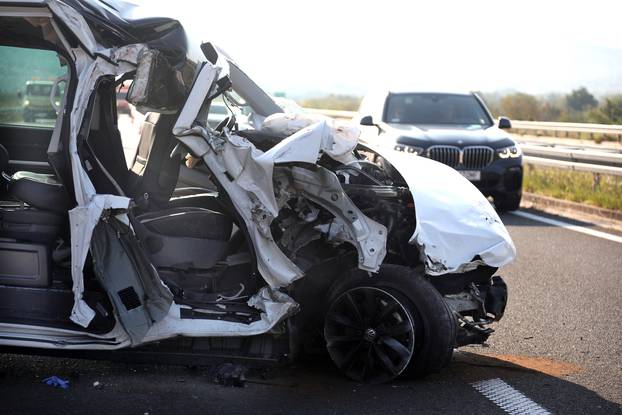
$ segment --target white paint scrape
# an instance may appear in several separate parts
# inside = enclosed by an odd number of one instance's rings
[[[474,388],[510,415],[518,415],[527,414],[546,415],[551,413],[515,389],[499,378],[470,383]]]

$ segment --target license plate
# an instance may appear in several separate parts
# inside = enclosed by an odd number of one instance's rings
[[[460,170],[459,172],[467,179],[470,181],[480,181],[481,179],[481,171],[471,170]]]

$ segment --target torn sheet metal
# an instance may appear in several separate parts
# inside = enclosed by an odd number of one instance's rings
[[[74,305],[70,317],[71,320],[80,326],[87,327],[95,316],[95,312],[90,308],[82,298],[84,290],[83,269],[86,258],[89,251],[91,238],[95,227],[101,218],[102,212],[106,209],[127,209],[129,204],[129,198],[108,195],[94,195],[88,204],[80,206],[80,205],[69,211],[69,215],[71,231],[71,253],[72,263],[71,267],[73,283],[72,289],[74,294]]]
[[[265,153],[258,149],[247,139],[225,130],[222,137],[218,137],[212,132],[195,126],[194,122],[219,70],[209,63],[205,63],[173,130],[174,134],[196,155],[201,154],[216,179],[228,194],[239,215],[244,221],[255,249],[258,270],[271,287],[287,286],[303,275],[302,271],[282,252],[272,238],[270,224],[278,214],[279,209],[273,186],[273,170],[276,165],[296,162],[315,165],[323,152],[340,157],[356,145],[358,135],[354,129],[336,129],[325,121],[315,122],[301,117],[292,119],[276,114],[268,118],[268,125],[279,125],[280,131],[292,134]],[[357,208],[358,220],[350,218],[344,221],[350,230],[349,234],[361,256],[360,265],[362,269],[376,271],[384,257],[386,229],[360,213]],[[313,197],[317,200],[327,197],[323,204],[333,209],[333,213],[347,218],[348,214],[337,209],[333,198],[335,193],[314,192]],[[324,176],[318,176],[316,182],[322,183],[326,181]],[[338,196],[340,201],[347,197],[342,191]],[[212,150],[205,153],[205,141]],[[384,246],[379,246],[378,240],[382,240]],[[309,172],[312,176],[318,173]],[[339,183],[335,175],[334,180]]]
[[[416,218],[416,229],[410,241],[420,247],[427,273],[431,275],[466,272],[475,268],[482,263],[494,267],[500,267],[508,264],[515,259],[516,249],[508,232],[493,207],[478,189],[453,168],[429,159],[378,147],[372,148],[395,167],[407,182],[414,199]],[[477,260],[478,255],[482,260]]]
[[[125,197],[112,195],[98,195],[87,173],[84,169],[78,154],[77,146],[78,136],[89,100],[97,80],[104,75],[125,73],[133,69],[135,65],[124,61],[118,65],[114,65],[99,57],[93,60],[78,48],[72,51],[76,59],[76,69],[78,77],[75,97],[71,117],[69,148],[74,186],[77,206],[69,212],[71,230],[72,252],[72,274],[74,298],[74,306],[70,317],[72,321],[84,327],[88,326],[95,313],[81,298],[84,290],[83,273],[84,261],[89,250],[92,233],[104,209],[127,209],[130,199]],[[136,44],[129,47],[135,50]],[[119,51],[123,52],[122,47]]]
[[[83,16],[74,9],[67,5],[59,1],[50,1],[46,4],[55,15],[69,28],[91,55],[94,55],[96,51],[100,50],[101,46],[96,41],[88,25]]]
[[[250,336],[264,333],[274,328],[277,323],[299,311],[299,305],[290,297],[283,292],[264,287],[248,300],[247,304],[262,311],[260,320],[248,324],[217,320],[180,319],[180,310],[184,307],[174,303],[167,316],[152,326],[143,341],[159,340],[176,336],[188,336],[192,337],[213,336]]]
[[[194,126],[194,122],[219,72],[218,68],[206,62],[199,73],[192,89],[173,129],[174,135],[196,156],[202,158],[209,167],[214,177],[220,184],[229,197],[248,230],[256,254],[258,271],[272,288],[287,285],[303,275],[301,270],[281,251],[269,235],[268,227],[273,217],[257,195],[246,190],[237,183],[233,175],[240,175],[247,160],[252,159],[251,153],[259,157],[262,153],[246,140],[235,135],[229,135],[230,139],[238,144],[236,148],[230,141],[225,142],[201,127]],[[273,196],[268,194],[258,186],[257,192],[262,192],[261,199],[266,200]],[[265,182],[266,176],[254,178]],[[260,165],[255,168],[261,173],[263,169]],[[272,189],[271,176],[269,189]]]
[[[326,230],[329,238],[349,242],[356,248],[359,255],[359,268],[369,271],[377,272],[386,254],[386,246],[387,230],[385,226],[374,221],[363,214],[349,198],[343,190],[338,178],[332,171],[319,167],[314,172],[296,167],[292,167],[291,171],[295,188],[303,195],[331,212],[337,220],[330,225],[330,229]]]

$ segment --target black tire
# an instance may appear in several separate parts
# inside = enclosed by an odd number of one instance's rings
[[[519,209],[521,200],[521,194],[512,194],[508,195],[500,196],[494,198],[494,202],[496,209],[500,212],[514,211]]]
[[[457,321],[440,294],[426,279],[413,269],[404,266],[392,265],[387,264],[382,266],[378,274],[370,277],[368,273],[356,270],[335,283],[329,292],[328,306],[325,318],[325,334],[327,334],[328,319],[331,312],[331,307],[346,293],[350,290],[366,287],[378,289],[391,296],[399,303],[405,305],[408,310],[408,315],[414,324],[414,345],[411,356],[406,367],[392,377],[386,377],[380,381],[390,380],[401,375],[412,377],[421,377],[438,371],[449,363],[451,359],[456,340]],[[338,365],[327,342],[330,358]],[[340,368],[345,375],[352,378],[351,374]],[[402,339],[403,343],[408,347],[408,342]],[[368,379],[354,379],[361,381],[368,381]],[[397,313],[405,316],[403,312]]]

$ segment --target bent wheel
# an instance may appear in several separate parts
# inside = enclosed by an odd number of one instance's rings
[[[330,357],[340,370],[350,378],[357,381],[375,383],[388,381],[398,377],[408,366],[415,351],[415,323],[408,307],[399,295],[386,288],[361,286],[346,290],[331,303],[325,318],[324,335]]]

